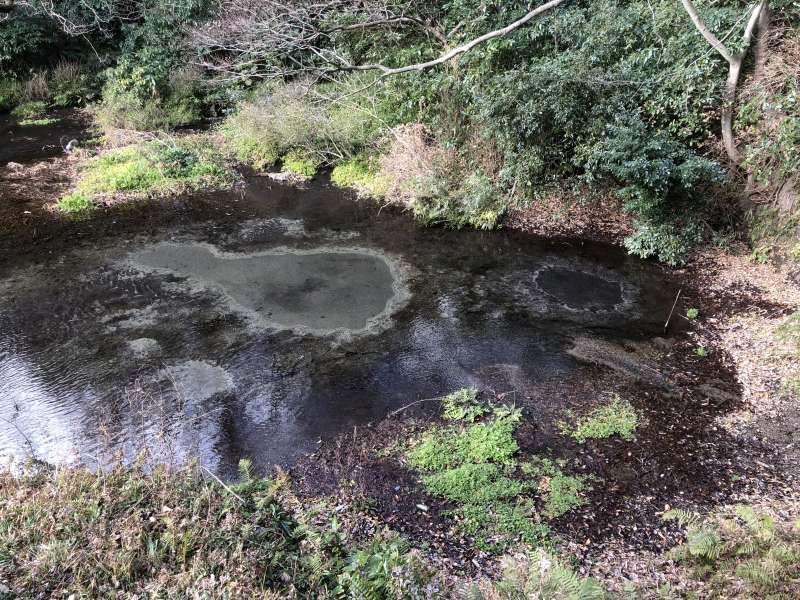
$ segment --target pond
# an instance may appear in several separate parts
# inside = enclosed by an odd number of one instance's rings
[[[18,231],[0,244],[0,415],[0,455],[6,458],[30,455],[54,463],[105,464],[118,454],[131,461],[144,449],[157,458],[179,461],[193,455],[222,476],[231,476],[240,457],[250,457],[259,468],[292,463],[330,437],[380,419],[400,407],[471,385],[519,395],[521,401],[536,385],[573,379],[588,367],[571,352],[578,340],[647,340],[660,335],[678,289],[661,268],[604,245],[545,241],[511,231],[486,232],[420,228],[407,214],[361,201],[321,180],[297,187],[260,177],[250,177],[241,189],[149,202],[83,220],[42,227],[28,243]]]

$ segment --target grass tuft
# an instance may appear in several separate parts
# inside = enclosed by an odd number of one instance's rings
[[[224,487],[202,475],[201,469],[187,468],[172,472],[159,467],[152,471],[122,467],[106,472],[35,467],[20,477],[0,472],[0,597],[151,598],[265,598],[294,597],[391,598],[402,588],[419,598],[429,577],[421,562],[398,536],[381,532],[365,544],[347,542],[334,515],[322,508],[306,509],[297,505],[283,480],[257,479],[244,467],[241,482]]]

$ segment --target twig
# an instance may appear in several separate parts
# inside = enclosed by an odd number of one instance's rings
[[[228,492],[244,504],[245,500],[228,486],[222,480],[206,467],[202,465],[199,466],[204,470],[224,488]]]
[[[33,444],[29,437],[25,434],[15,422],[2,417],[0,417],[0,421],[2,421],[10,425],[15,428],[18,433],[23,439],[30,453],[31,459],[38,460]]]
[[[392,417],[401,412],[413,406],[424,402],[433,401],[441,401],[444,396],[440,396],[438,397],[430,398],[418,400],[393,411],[389,413],[388,417]]]
[[[664,331],[666,334],[671,319],[678,301],[682,292],[682,287],[678,292],[677,294],[671,310],[667,319],[664,326]]]

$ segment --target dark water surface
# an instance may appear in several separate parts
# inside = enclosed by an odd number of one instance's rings
[[[475,384],[501,391],[573,374],[580,366],[567,352],[576,337],[647,339],[659,334],[677,291],[661,269],[603,245],[551,243],[513,232],[454,231],[418,228],[407,215],[358,201],[322,182],[298,189],[256,176],[241,190],[144,204],[81,222],[64,223],[27,246],[9,234],[0,247],[0,457],[30,455],[55,463],[81,460],[91,465],[106,462],[115,451],[131,458],[144,447],[163,458],[180,460],[194,453],[219,474],[230,475],[241,457],[250,457],[259,466],[289,464],[330,436],[377,419],[405,404]]]

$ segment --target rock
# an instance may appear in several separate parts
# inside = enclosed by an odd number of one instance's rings
[[[11,161],[6,164],[7,168],[11,170],[18,170],[23,168],[22,164],[15,162]]]
[[[716,404],[721,405],[730,402],[734,402],[738,400],[738,396],[734,394],[719,388],[713,385],[707,383],[697,386],[697,391]]]

